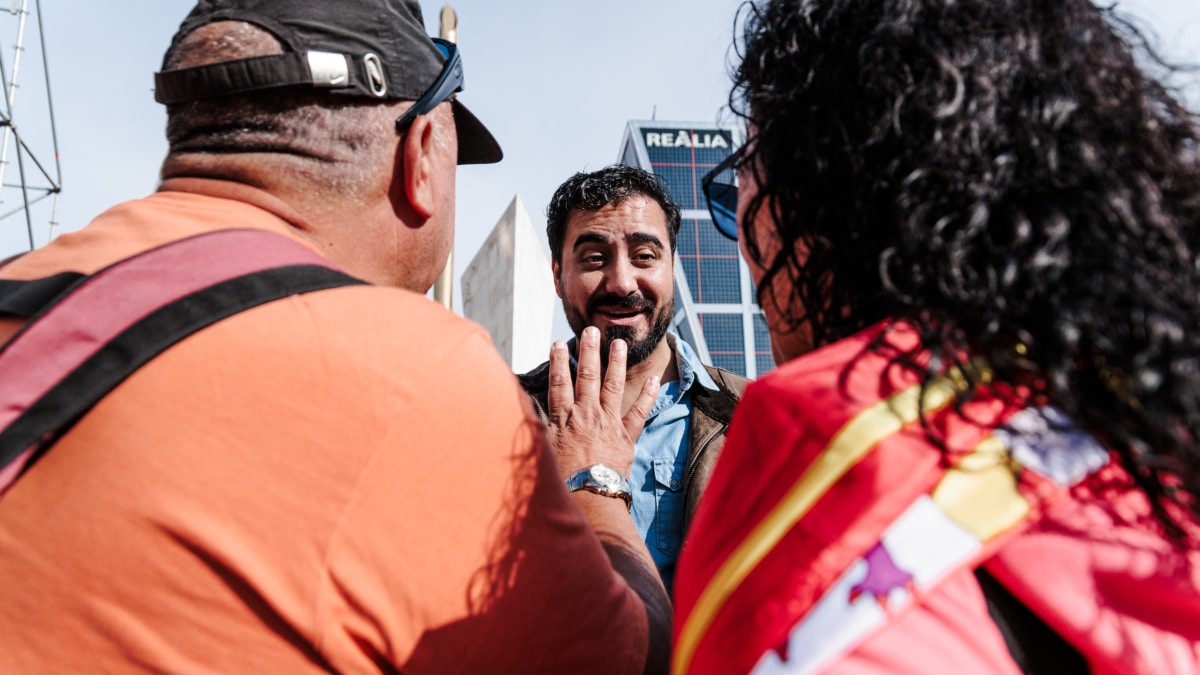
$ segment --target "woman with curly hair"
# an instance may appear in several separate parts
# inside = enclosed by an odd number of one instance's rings
[[[683,550],[677,576],[675,672],[1004,673],[1073,672],[1200,673],[1200,132],[1196,118],[1149,69],[1163,66],[1130,24],[1084,0],[775,0],[748,5],[731,107],[747,123],[748,142],[731,167],[719,167],[708,189],[715,222],[736,210],[738,242],[751,269],[781,367],[749,388],[733,421],[725,451]],[[738,191],[721,190],[721,179],[737,172]]]

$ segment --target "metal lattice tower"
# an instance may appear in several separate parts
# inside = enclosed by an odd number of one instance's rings
[[[3,102],[0,106],[0,126],[4,127],[0,146],[0,232],[9,234],[9,221],[23,220],[29,249],[53,237],[57,219],[58,199],[61,189],[61,171],[40,0],[8,0],[0,5],[0,84],[3,90]]]

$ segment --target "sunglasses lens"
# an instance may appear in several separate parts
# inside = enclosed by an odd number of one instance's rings
[[[724,159],[703,177],[701,183],[703,192],[708,202],[709,212],[715,226],[720,233],[728,238],[736,241],[738,237],[736,219],[738,199],[738,188],[736,184],[736,168],[743,151],[739,149]]]
[[[724,183],[713,182],[708,185],[705,191],[708,199],[709,211],[714,224],[720,233],[733,240],[737,240],[737,224],[736,219],[738,190],[736,186]]]

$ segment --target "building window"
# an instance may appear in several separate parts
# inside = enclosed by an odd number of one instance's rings
[[[745,351],[745,341],[743,331],[741,314],[713,313],[699,313],[700,329],[703,331],[713,365],[738,373],[746,373]]]

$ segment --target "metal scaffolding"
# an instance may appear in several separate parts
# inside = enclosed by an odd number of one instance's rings
[[[4,128],[0,148],[0,222],[20,214],[24,220],[30,249],[52,238],[57,221],[58,202],[62,181],[44,29],[40,0],[33,0],[33,17],[30,13],[30,0],[12,0],[10,7],[0,7],[0,81],[4,94],[3,106],[0,110],[0,127]],[[45,111],[22,109],[24,129],[18,125],[16,113],[17,94],[21,87],[22,68],[41,71],[41,78],[35,79],[30,94],[22,100],[33,98],[32,103],[45,102]],[[39,242],[35,241],[35,205],[50,198],[46,237]],[[26,63],[26,42],[30,32],[37,36],[33,63]],[[16,159],[18,181],[12,181],[9,165],[13,155]],[[39,220],[44,211],[38,209]],[[11,44],[11,59],[7,48]],[[35,60],[40,54],[40,64]]]

